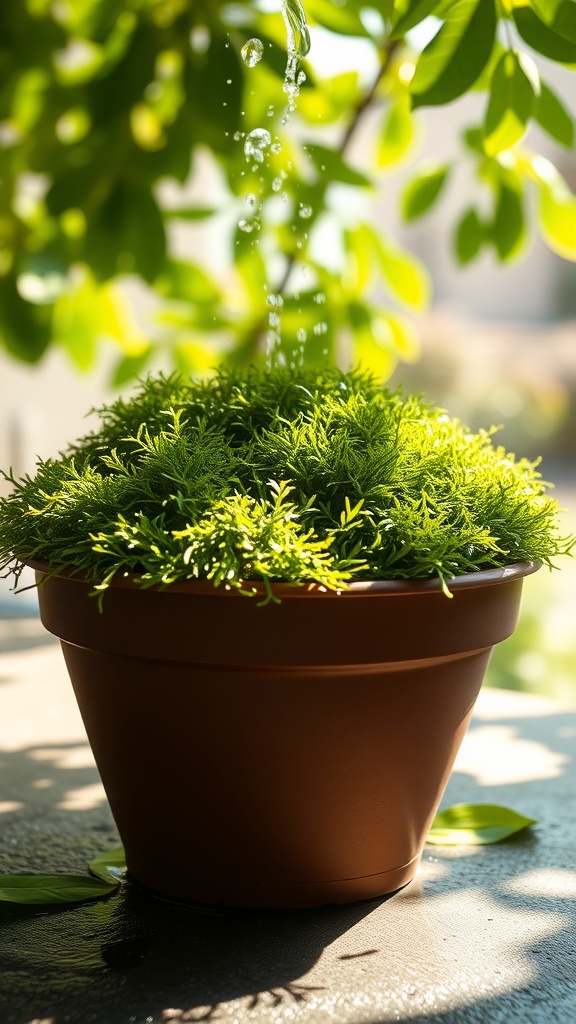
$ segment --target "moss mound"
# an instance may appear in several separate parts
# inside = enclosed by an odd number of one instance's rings
[[[121,399],[100,410],[100,427],[57,458],[39,462],[35,476],[12,481],[14,492],[0,503],[0,568],[18,574],[24,560],[34,558],[84,571],[102,592],[116,573],[132,573],[143,586],[201,577],[251,593],[249,581],[263,580],[270,596],[272,581],[313,582],[336,590],[352,579],[440,578],[444,586],[452,576],[521,561],[550,560],[570,549],[574,540],[559,535],[556,502],[548,496],[535,463],[515,457],[493,443],[491,431],[472,432],[419,398],[381,388],[371,376],[358,372],[252,368],[247,374],[221,372],[204,383],[173,376],[148,377],[129,400]]]

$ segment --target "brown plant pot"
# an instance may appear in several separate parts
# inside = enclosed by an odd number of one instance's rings
[[[197,580],[145,591],[123,578],[106,592],[101,614],[85,580],[68,574],[47,575],[47,566],[36,563],[42,621],[61,641],[73,686],[133,878],[156,893],[186,901],[238,907],[294,908],[355,901],[392,892],[411,880],[469,720],[494,644],[510,636],[516,624],[523,578],[539,566],[527,563],[460,577],[450,582],[453,598],[448,600],[435,581],[356,583],[341,595],[285,585],[274,587],[282,603],[257,607],[257,601]]]

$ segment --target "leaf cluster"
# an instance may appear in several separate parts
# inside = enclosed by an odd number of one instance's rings
[[[377,73],[368,84],[357,70],[323,77],[315,68],[313,47],[297,103],[298,132],[284,127],[287,34],[278,3],[276,13],[252,1],[136,0],[58,4],[36,1],[2,5],[0,17],[0,345],[17,358],[35,363],[52,343],[61,346],[80,370],[93,366],[102,338],[116,346],[115,384],[139,374],[160,348],[181,371],[203,370],[221,359],[243,365],[261,354],[266,331],[265,286],[286,292],[282,337],[288,354],[295,350],[298,331],[306,334],[305,357],[312,362],[337,353],[343,337],[353,339],[353,358],[387,378],[399,358],[413,358],[416,346],[409,314],[425,307],[431,290],[426,269],[382,229],[374,230],[366,213],[358,215],[379,177],[403,167],[414,155],[420,131],[420,108],[450,103],[473,91],[485,94],[483,117],[464,135],[460,154],[417,168],[402,197],[402,212],[409,222],[429,211],[449,187],[454,164],[468,163],[470,192],[452,235],[458,261],[469,263],[486,247],[502,262],[520,257],[528,242],[530,193],[537,192],[539,230],[549,247],[569,259],[576,259],[576,199],[557,167],[524,144],[531,125],[540,126],[560,147],[574,148],[574,116],[546,80],[545,59],[570,70],[576,65],[575,0],[347,0],[339,4],[310,0],[303,4],[311,28],[365,42]],[[229,259],[224,275],[216,274],[202,258],[174,256],[173,230],[222,229],[223,215],[229,227],[224,243]],[[200,181],[198,154],[208,154],[222,190],[218,207],[178,199],[180,185]],[[137,276],[158,298],[160,308],[144,332],[118,285],[127,274]],[[245,155],[245,136],[255,128],[268,128],[274,141],[256,164]],[[363,159],[350,160],[350,144],[368,108],[373,113]],[[286,8],[299,41],[307,36],[299,0],[290,0]],[[255,36],[263,43],[262,59],[253,67],[243,63],[242,48]],[[290,295],[291,268],[306,267],[308,284]],[[435,18],[434,37],[422,48],[414,31]],[[329,224],[333,241],[328,250],[316,243]],[[321,310],[315,301],[319,293],[327,298]]]
[[[273,598],[272,582],[313,583],[336,590],[352,579],[439,578],[443,583],[460,574],[532,559],[546,562],[571,548],[573,541],[558,534],[557,505],[547,494],[535,464],[515,457],[493,443],[491,432],[474,433],[419,398],[382,388],[372,376],[356,371],[251,367],[247,373],[222,371],[206,382],[175,375],[146,378],[130,400],[122,398],[100,410],[100,426],[56,459],[39,462],[35,476],[13,481],[13,493],[0,503],[0,566],[17,572],[23,560],[37,558],[86,573],[101,594],[116,574],[132,573],[143,586],[164,585],[180,579],[206,579],[250,594],[258,591],[250,582],[263,581],[266,599]]]

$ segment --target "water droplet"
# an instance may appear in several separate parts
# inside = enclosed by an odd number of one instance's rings
[[[298,328],[296,335],[297,341],[302,344],[307,340],[307,331],[303,328]]]
[[[326,334],[328,329],[327,324],[322,321],[315,324],[313,328],[313,332],[316,336],[320,336]]]
[[[262,58],[264,47],[262,41],[257,38],[252,38],[245,43],[241,50],[241,56],[245,64],[250,68],[256,66]]]
[[[303,204],[301,203],[299,207],[299,216],[303,219],[308,219],[313,215],[313,210],[311,206],[307,204]]]
[[[273,179],[271,186],[274,192],[280,192],[282,188],[283,184],[283,180],[280,176]]]
[[[239,141],[244,137],[245,133],[240,131],[236,131],[233,137],[235,141]]]
[[[300,70],[298,73],[296,80],[299,87],[300,86],[306,81],[306,75],[304,71]]]
[[[239,222],[239,227],[243,232],[248,233],[252,232],[256,224],[254,220],[243,218]]]
[[[227,79],[227,84],[230,85],[232,84],[232,79]]]
[[[276,154],[282,151],[282,143],[277,138],[271,146],[271,151]]]
[[[271,135],[267,130],[260,128],[251,131],[246,137],[244,143],[244,150],[247,160],[253,159],[258,164],[264,162],[265,151],[271,142]]]
[[[326,299],[326,295],[322,292],[318,292],[320,293],[316,293],[313,297],[313,301],[317,303],[317,304],[321,304],[325,303]]]
[[[251,212],[255,212],[258,208],[259,204],[257,196],[253,193],[247,193],[244,198],[244,202]]]

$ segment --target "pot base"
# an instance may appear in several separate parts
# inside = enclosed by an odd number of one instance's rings
[[[323,882],[300,883],[296,884],[258,883],[253,880],[241,881],[204,880],[191,883],[186,893],[180,885],[174,894],[147,884],[129,871],[127,876],[140,888],[151,896],[201,913],[223,912],[227,910],[292,910],[318,908],[325,906],[357,903],[392,895],[414,880],[421,858],[420,853],[409,863],[398,868],[363,877]]]

